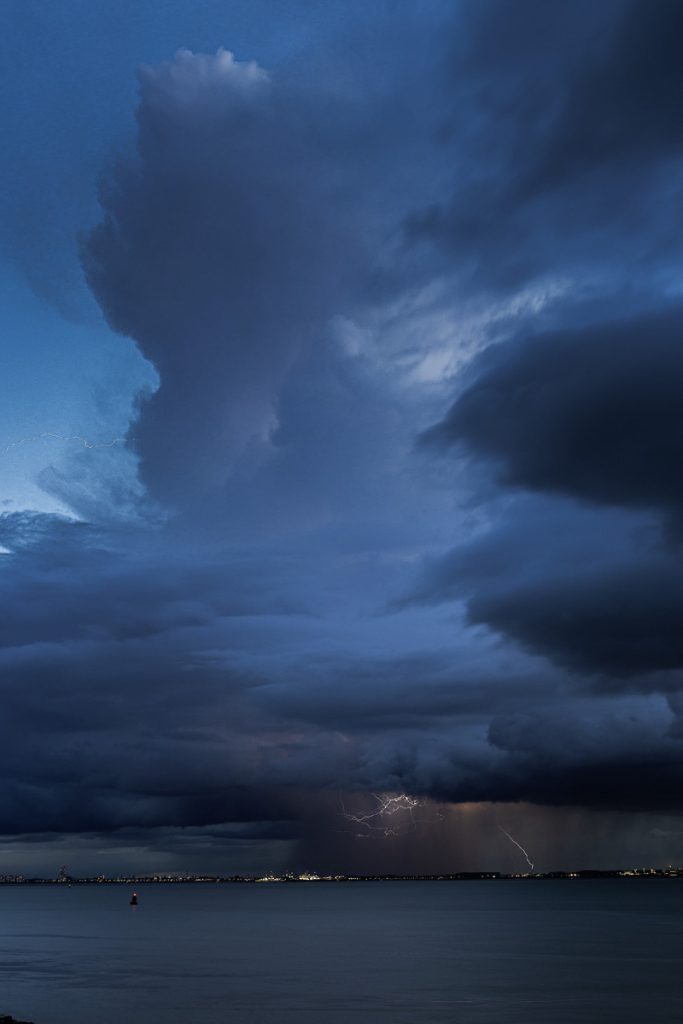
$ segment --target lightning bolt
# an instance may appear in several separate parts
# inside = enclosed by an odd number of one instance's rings
[[[534,871],[534,864],[523,846],[505,829],[502,826],[498,825],[499,830],[519,849],[524,856],[531,870]]]
[[[375,802],[375,806],[365,813],[348,811],[340,795],[341,816],[348,822],[354,824],[365,830],[355,834],[360,838],[372,837],[374,833],[387,838],[403,835],[407,831],[415,830],[418,823],[428,819],[419,819],[415,817],[415,810],[425,806],[425,802],[404,793],[397,794],[385,793],[372,793],[372,798]],[[401,818],[406,815],[410,818],[408,824],[402,823]],[[438,814],[434,820],[440,820],[444,815]]]
[[[6,455],[13,449],[21,447],[28,444],[39,442],[45,440],[56,440],[61,442],[70,443],[74,442],[79,443],[84,449],[93,449],[112,448],[125,442],[125,438],[117,437],[110,441],[102,442],[93,442],[79,435],[63,435],[51,432],[45,432],[36,435],[20,438],[7,444],[2,448],[0,448],[0,456]]]

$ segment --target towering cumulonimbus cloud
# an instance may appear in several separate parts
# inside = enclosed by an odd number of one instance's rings
[[[297,356],[320,337],[329,316],[342,304],[355,270],[349,252],[360,243],[347,228],[353,215],[335,185],[335,177],[321,137],[324,133],[304,101],[291,96],[254,63],[241,63],[225,50],[211,56],[180,51],[173,61],[140,70],[137,159],[121,161],[101,187],[102,222],[82,240],[82,260],[89,283],[114,330],[130,336],[160,373],[159,391],[143,405],[132,436],[142,458],[143,477],[157,497],[181,503],[192,491],[224,482],[231,463],[250,444],[267,439],[277,423],[277,392]]]

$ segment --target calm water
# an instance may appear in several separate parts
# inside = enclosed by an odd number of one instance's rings
[[[43,1024],[277,1024],[378,1021],[399,1024],[602,1022],[657,1024],[683,1021],[683,881],[620,882],[614,881],[313,884],[293,885],[140,887],[140,907],[128,907],[129,890],[122,887],[0,887],[0,1010]]]

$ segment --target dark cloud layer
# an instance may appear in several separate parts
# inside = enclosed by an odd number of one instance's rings
[[[563,664],[586,671],[632,675],[683,668],[683,647],[680,634],[680,623],[683,610],[680,563],[678,558],[674,563],[651,564],[617,569],[611,575],[583,572],[487,594],[478,593],[469,601],[468,614],[470,622],[484,623],[515,638],[531,649],[544,653]]]
[[[446,444],[460,442],[472,453],[495,461],[501,484],[619,505],[648,506],[678,515],[683,497],[683,485],[674,469],[683,459],[683,416],[680,399],[683,388],[683,316],[678,309],[622,321],[516,340],[487,350],[469,367],[473,380],[461,393],[441,424],[426,435],[426,440]]]
[[[559,105],[559,110],[525,182],[527,192],[534,192],[540,188],[557,188],[581,175],[608,165],[622,169],[628,161],[645,164],[680,156],[683,149],[683,131],[676,111],[683,91],[683,78],[678,41],[683,30],[683,12],[676,0],[664,0],[653,7],[636,0],[609,7],[600,35],[578,67],[570,90]]]
[[[682,135],[676,112],[683,91],[677,42],[681,27],[680,4],[667,0],[652,7],[638,0],[550,6],[534,0],[511,6],[496,0],[466,7],[449,63],[448,79],[456,111],[446,119],[445,144],[458,171],[450,196],[413,212],[406,220],[409,237],[441,246],[458,268],[481,286],[501,288],[558,273],[611,273],[616,265],[662,268],[681,245],[674,212],[681,209],[680,166]]]
[[[576,282],[570,300],[474,358],[460,379],[456,399],[438,424],[423,434],[421,447],[456,457],[475,482],[486,528],[427,565],[410,599],[419,602],[461,601],[469,624],[486,627],[584,678],[579,685],[602,689],[679,689],[683,664],[677,625],[683,610],[679,582],[683,560],[680,547],[683,355],[682,321],[674,287],[667,291],[680,231],[680,128],[674,115],[682,84],[677,42],[681,5],[665,2],[654,10],[638,2],[555,9],[536,3],[521,4],[513,13],[497,2],[475,8],[451,57],[452,82],[465,107],[450,123],[456,137],[469,124],[460,181],[447,202],[435,205],[409,221],[411,235],[443,244],[453,267],[476,269],[476,287],[512,289],[519,281],[562,279]],[[578,790],[593,773],[596,792],[641,791],[622,762],[609,781],[606,765],[575,769]],[[669,792],[674,783],[668,754],[642,768],[643,779],[665,766],[658,792]],[[548,764],[549,790],[565,791]]]
[[[101,534],[84,545],[82,524],[15,514],[4,517],[4,542],[17,538],[17,553],[5,555],[3,585],[21,596],[2,635],[3,717],[0,760],[5,780],[0,818],[5,834],[52,830],[72,832],[289,821],[292,837],[311,830],[316,798],[304,795],[337,790],[410,791],[421,798],[454,801],[526,799],[548,803],[574,802],[580,779],[594,780],[582,803],[643,807],[646,785],[618,792],[615,779],[621,769],[629,780],[636,764],[652,783],[663,786],[660,807],[673,808],[678,800],[670,784],[678,770],[677,744],[668,734],[674,716],[648,695],[630,698],[617,710],[595,697],[593,734],[587,737],[583,723],[591,708],[591,698],[573,696],[566,679],[518,657],[453,659],[452,654],[368,657],[336,653],[310,645],[321,628],[305,609],[283,609],[278,593],[283,581],[241,558],[241,588],[235,587],[236,564],[213,565],[209,577],[196,562],[191,573],[158,566],[149,555],[144,572],[157,583],[152,594],[138,566],[121,563],[120,537]],[[58,599],[55,575],[68,599],[59,613],[46,614]],[[228,603],[212,598],[213,583],[222,574]],[[185,605],[201,608],[201,614],[178,614],[179,592]],[[325,813],[322,824],[332,835],[340,822]],[[650,721],[645,732],[632,727],[633,714]]]
[[[680,585],[681,554],[677,540],[682,494],[676,469],[683,455],[683,418],[680,401],[683,384],[683,350],[680,311],[674,310],[633,319],[531,338],[519,338],[484,352],[470,367],[471,378],[441,423],[425,435],[425,443],[440,446],[460,445],[466,452],[490,462],[501,486],[560,495],[604,505],[649,509],[675,525],[675,535],[648,543],[635,532],[629,544],[621,537],[614,514],[588,521],[572,512],[553,532],[551,510],[532,504],[525,512],[536,521],[531,530],[511,532],[500,526],[479,548],[479,570],[466,596],[470,621],[487,624],[565,665],[584,670],[629,675],[683,667],[677,624],[683,607]],[[442,593],[461,578],[463,554],[446,559],[425,592]],[[493,580],[485,569],[492,556],[498,559],[498,574]],[[574,543],[562,539],[561,530],[572,531]]]

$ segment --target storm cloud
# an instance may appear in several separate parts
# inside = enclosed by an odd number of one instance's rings
[[[14,362],[32,353],[24,389],[8,387],[0,526],[0,671],[2,683],[0,835],[17,856],[92,861],[94,848],[106,848],[107,862],[212,869],[436,870],[519,867],[499,827],[518,826],[551,870],[655,853],[664,864],[678,848],[683,774],[683,558],[683,347],[679,265],[681,250],[680,5],[673,3],[430,3],[413,15],[406,6],[327,4],[306,29],[277,10],[271,48],[248,45],[224,19],[221,30],[175,28],[162,43],[145,39],[136,100],[129,49],[117,58],[130,91],[103,99],[98,124],[118,105],[137,120],[103,133],[120,156],[92,167],[91,218],[79,217],[81,273],[104,318],[74,340],[51,306],[26,321],[18,299]],[[409,794],[425,812],[400,836],[358,836],[346,810],[377,806],[377,794]],[[42,420],[74,380],[74,425],[63,431]],[[107,449],[40,442],[46,434],[124,440]],[[31,492],[19,475],[30,453]]]

